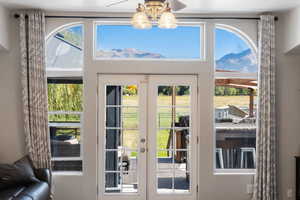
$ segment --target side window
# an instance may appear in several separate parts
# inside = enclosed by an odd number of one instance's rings
[[[82,171],[82,132],[83,92],[83,85],[82,76],[78,77],[78,71],[82,71],[83,65],[83,29],[82,25],[76,25],[61,30],[53,34],[46,40],[46,64],[48,75],[48,106],[49,130],[51,145],[51,152],[54,171]],[[64,72],[67,71],[68,77]]]
[[[235,32],[226,28],[220,27],[215,28],[215,85],[214,108],[215,133],[216,139],[215,144],[215,169],[255,169],[256,136],[256,123],[257,101],[257,56],[250,45],[242,36]]]

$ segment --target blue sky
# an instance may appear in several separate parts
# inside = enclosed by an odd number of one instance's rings
[[[96,46],[98,51],[99,49],[103,50],[133,48],[144,51],[154,53],[158,53],[168,58],[199,58],[200,52],[200,31],[199,27],[179,27],[175,29],[161,29],[157,27],[152,27],[152,29],[148,29],[144,30],[136,29],[129,25],[127,26],[122,26],[102,25],[98,26],[96,35],[97,39],[97,43]]]
[[[82,35],[83,32],[82,27],[83,29],[82,25],[78,25],[80,26],[75,26],[68,29],[76,34],[81,35]]]
[[[117,25],[102,25],[97,27],[97,42],[96,46],[97,50],[107,50],[116,49],[133,48],[144,51],[154,53],[158,53],[168,58],[199,58],[200,52],[200,46],[198,45],[200,42],[200,31],[199,27],[191,27],[181,26],[174,29],[161,29],[157,27],[153,27],[152,29],[143,30],[135,29],[131,26]],[[232,53],[238,53],[249,48],[248,44],[234,33],[221,29],[216,29],[215,58],[218,59],[227,54]],[[77,34],[82,34],[82,26],[76,26],[71,28],[72,31]]]
[[[217,60],[227,54],[232,53],[238,53],[245,50],[250,48],[248,44],[234,33],[231,32],[223,29],[216,29],[215,34],[215,57]]]

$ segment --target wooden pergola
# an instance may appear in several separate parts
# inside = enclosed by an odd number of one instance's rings
[[[235,77],[216,77],[215,82],[215,86],[233,87],[236,88],[248,89],[249,91],[249,117],[254,117],[254,93],[257,88],[257,79],[253,77],[246,78],[238,78],[240,77],[236,75],[238,74],[231,71],[220,70],[216,70],[216,72],[229,73],[234,73],[235,75]],[[243,75],[239,76],[241,77]]]

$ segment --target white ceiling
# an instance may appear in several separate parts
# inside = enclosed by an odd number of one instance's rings
[[[279,11],[289,9],[300,5],[300,0],[180,0],[188,6],[180,12],[185,13],[244,13],[242,12],[251,13],[256,13],[268,11]],[[39,8],[44,9],[48,11],[85,11],[108,12],[134,12],[138,2],[143,2],[143,0],[129,0],[126,2],[115,6],[109,7],[105,7],[110,3],[115,2],[120,0],[0,0],[0,4],[2,4],[10,8]]]

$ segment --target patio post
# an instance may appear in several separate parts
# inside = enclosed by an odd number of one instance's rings
[[[253,88],[249,88],[249,117],[254,117],[254,90]]]

